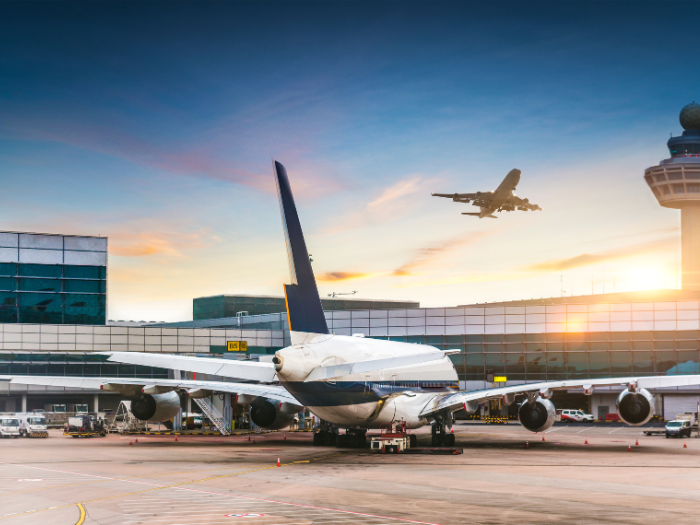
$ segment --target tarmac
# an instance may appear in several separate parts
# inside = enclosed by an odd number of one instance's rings
[[[278,432],[254,436],[255,442],[246,436],[145,436],[109,435],[103,438],[69,438],[56,429],[45,439],[2,439],[0,447],[0,525],[148,524],[191,525],[244,523],[258,525],[354,524],[377,525],[428,524],[606,524],[692,524],[700,523],[700,439],[667,439],[657,436],[644,436],[639,428],[601,424],[556,426],[544,434],[531,434],[516,423],[493,425],[473,423],[454,425],[457,443],[465,452],[459,456],[384,455],[365,450],[313,447],[311,434]],[[430,428],[418,430],[420,444],[428,445]]]

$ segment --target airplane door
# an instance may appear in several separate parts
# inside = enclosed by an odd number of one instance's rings
[[[363,398],[367,398],[369,394],[370,386],[370,376],[368,375],[366,375],[365,380],[363,396]]]

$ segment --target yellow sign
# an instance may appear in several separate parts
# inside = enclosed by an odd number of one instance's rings
[[[507,381],[507,377],[505,376],[495,376],[493,380],[494,383],[504,383]]]
[[[228,341],[227,344],[227,350],[230,351],[239,352],[237,351],[243,352],[247,351],[247,342],[245,341]]]

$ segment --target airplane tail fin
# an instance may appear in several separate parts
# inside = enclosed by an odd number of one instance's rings
[[[326,321],[300,223],[285,167],[278,162],[274,161],[274,169],[287,248],[292,284],[284,285],[289,327],[290,331],[320,334],[329,334]]]

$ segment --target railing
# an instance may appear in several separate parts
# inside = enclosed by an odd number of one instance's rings
[[[231,429],[224,419],[222,415],[211,403],[208,398],[195,398],[194,400],[204,413],[213,423],[222,435],[231,435]]]

